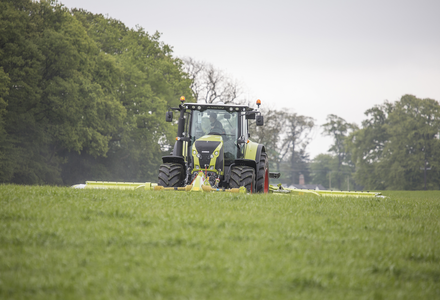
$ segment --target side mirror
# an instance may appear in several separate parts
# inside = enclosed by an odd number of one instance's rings
[[[166,122],[172,122],[173,118],[173,112],[171,111],[167,111],[166,114]]]
[[[256,115],[256,125],[259,126],[263,126],[264,124],[264,117],[262,115],[258,115],[257,117]]]
[[[256,115],[256,112],[254,111],[249,111],[247,112],[246,113],[246,119],[253,119],[251,120],[255,119]]]

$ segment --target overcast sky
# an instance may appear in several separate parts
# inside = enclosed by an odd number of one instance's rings
[[[240,82],[247,92],[246,96],[251,99],[262,99],[262,105],[278,108],[288,108],[297,113],[314,118],[319,125],[324,123],[328,114],[335,114],[360,126],[366,110],[387,100],[395,101],[405,94],[412,94],[420,98],[430,98],[440,101],[440,0],[325,0],[291,1],[225,0],[221,1],[133,0],[60,0],[68,8],[82,8],[94,13],[100,13],[119,20],[132,29],[138,24],[151,34],[157,31],[162,33],[162,41],[173,47],[175,56],[180,57],[188,56],[212,64]],[[317,128],[314,140],[308,149],[312,157],[328,150],[331,140],[321,136],[321,129]]]

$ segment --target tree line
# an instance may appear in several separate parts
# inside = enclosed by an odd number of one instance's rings
[[[440,105],[438,101],[428,98],[424,100],[408,94],[393,102],[386,101],[369,109],[365,113],[366,118],[359,126],[333,114],[328,115],[325,124],[317,126],[312,118],[293,113],[286,109],[280,110],[267,110],[262,113],[266,116],[264,129],[253,127],[253,135],[259,141],[266,144],[272,162],[271,169],[282,172],[282,182],[288,185],[298,183],[299,174],[303,174],[308,183],[320,184],[329,189],[360,190],[381,190],[385,189],[406,190],[440,189]],[[327,153],[323,153],[310,160],[307,151],[307,147],[313,137],[312,131],[322,129],[321,134],[332,137],[333,142]]]
[[[177,105],[180,95],[185,95],[191,100],[190,80],[183,71],[183,64],[180,59],[173,57],[172,48],[160,41],[160,34],[149,35],[141,28],[129,29],[120,21],[78,9],[69,10],[56,2],[23,0],[1,0],[0,7],[0,181],[23,184],[69,184],[92,180],[156,180],[157,167],[163,154],[163,146],[171,143],[175,129],[163,119],[168,107]]]
[[[440,189],[440,181],[440,106],[438,101],[431,99],[421,99],[411,95],[404,95],[400,100],[393,103],[386,101],[382,105],[377,105],[365,112],[366,118],[359,129],[352,131],[345,139],[345,151],[351,153],[351,160],[355,167],[354,179],[361,184],[369,189],[391,189],[398,190]]]

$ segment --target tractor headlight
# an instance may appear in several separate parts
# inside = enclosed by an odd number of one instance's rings
[[[213,170],[214,168],[214,166],[210,166],[210,169]]]
[[[218,154],[218,151],[215,151],[214,155],[215,153],[215,156],[218,156],[219,152]]]
[[[201,154],[199,152],[197,155],[198,158],[201,158]]]
[[[196,150],[193,150],[193,155],[196,155]]]
[[[195,165],[197,166],[194,168],[199,169],[199,165]]]
[[[210,156],[211,159],[215,157],[214,156],[212,153]]]

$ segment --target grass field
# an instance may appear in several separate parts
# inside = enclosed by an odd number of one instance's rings
[[[79,190],[56,187],[39,187],[0,185],[0,299],[440,299],[440,192],[384,192],[388,198],[375,199],[299,197],[272,195],[210,194],[105,190]]]

